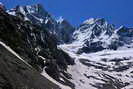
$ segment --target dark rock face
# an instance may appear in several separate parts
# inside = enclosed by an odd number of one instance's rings
[[[14,55],[11,53],[1,45],[0,46],[0,89],[60,89],[59,87],[51,82],[47,79],[40,75],[40,73],[38,72],[33,68],[27,65],[22,61]]]
[[[123,26],[123,27],[120,28],[117,33],[119,36],[121,41],[126,44],[131,44],[132,43],[133,35],[133,28],[128,28]]]
[[[3,11],[4,12],[0,12],[0,39],[5,43],[8,45],[16,52],[26,61],[36,69],[36,70],[41,71],[44,67],[46,68],[46,72],[55,79],[58,81],[61,73],[64,74],[64,71],[66,71],[68,65],[74,64],[74,63],[73,59],[68,56],[68,54],[67,54],[60,49],[57,48],[57,41],[54,35],[49,33],[46,29],[41,27],[42,26],[34,25],[29,21],[24,21],[17,17],[8,14]],[[45,60],[45,64],[44,62]]]
[[[63,19],[61,22],[58,22],[58,26],[57,33],[59,35],[58,38],[59,39],[61,43],[69,43],[73,41],[72,37],[73,33],[75,30],[75,28],[69,23],[67,23],[69,22]]]
[[[104,49],[106,49],[101,46],[102,42],[98,41],[99,42],[95,42],[91,43],[92,42],[88,43],[86,41],[86,44],[87,46],[80,49],[79,49],[77,53],[79,54],[85,52],[85,53],[94,52],[100,51]]]

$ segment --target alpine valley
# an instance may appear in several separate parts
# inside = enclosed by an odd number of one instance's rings
[[[110,24],[103,18],[91,18],[85,21],[78,27],[73,26],[66,20],[61,17],[59,19],[55,19],[50,13],[45,10],[41,4],[35,4],[37,5],[17,6],[12,9],[8,10],[0,8],[0,89],[133,89],[133,28],[129,28],[124,26],[117,28],[112,24]]]

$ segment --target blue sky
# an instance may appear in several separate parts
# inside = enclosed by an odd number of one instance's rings
[[[50,12],[53,15],[57,17],[62,16],[66,19],[72,24],[74,25],[78,25],[82,23],[85,20],[92,17],[97,18],[105,18],[109,23],[114,24],[118,27],[118,26],[123,25],[130,27],[133,27],[133,0],[0,0],[2,2],[6,5],[7,8],[12,8],[16,6],[17,4],[22,5],[33,4],[38,3],[42,3],[46,10]]]

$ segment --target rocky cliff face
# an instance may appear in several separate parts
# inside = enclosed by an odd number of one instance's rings
[[[54,35],[49,33],[46,29],[41,27],[40,25],[32,24],[33,23],[29,21],[25,21],[20,18],[19,17],[10,15],[3,11],[1,11],[0,14],[0,40],[9,46],[16,52],[29,64],[38,71],[40,71],[41,72],[44,67],[45,69],[45,70],[50,76],[59,81],[67,85],[67,84],[72,86],[72,84],[65,78],[69,76],[66,71],[68,65],[74,64],[74,62],[72,58],[66,53],[62,51],[63,50],[57,48],[57,41]],[[65,79],[64,81],[60,80],[60,76],[61,77]]]
[[[43,7],[42,5],[38,4],[34,5],[20,6],[18,6],[15,8],[7,11],[9,14],[17,16],[27,21],[31,21],[33,23],[37,25],[39,25],[43,28],[44,28],[52,34],[55,35],[56,39],[58,40],[58,44],[62,43],[66,43],[70,42],[72,37],[71,37],[73,32],[75,29],[69,22],[63,19],[59,19],[57,20],[50,15]]]
[[[75,28],[66,20],[61,17],[57,20],[58,25],[57,34],[59,35],[58,38],[59,40],[60,38],[61,43],[71,43],[73,40],[72,36],[74,31],[75,31]]]
[[[4,47],[2,42],[0,42],[0,61],[1,59],[0,64],[0,89],[59,89],[61,88],[44,77],[31,66],[30,66],[15,55],[10,51]]]

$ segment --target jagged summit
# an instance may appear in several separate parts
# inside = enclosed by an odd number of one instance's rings
[[[65,43],[71,41],[72,36],[71,38],[73,31],[76,29],[66,20],[65,20],[61,17],[57,20],[50,14],[45,10],[41,4],[38,4],[34,5],[30,5],[22,6],[18,6],[15,8],[7,11],[9,14],[17,16],[27,21],[27,20],[33,23],[34,24],[39,25],[43,28],[47,29],[51,34],[54,34],[57,39],[59,44],[61,43]]]
[[[83,24],[91,24],[95,23],[95,19],[93,18],[91,18],[83,22]]]
[[[22,9],[23,8],[25,12],[30,13],[38,13],[42,10],[44,10],[43,6],[40,4],[34,4],[36,5],[31,5],[21,6],[17,5],[19,6],[16,6],[16,11],[18,9]]]
[[[3,5],[2,1],[1,3],[0,1],[0,5]]]
[[[34,4],[36,5],[31,5],[21,6],[17,5],[19,6],[15,6],[17,7],[13,9],[7,11],[9,14],[21,17],[22,19],[32,21],[32,22],[37,24],[46,23],[46,21],[49,22],[47,21],[50,17],[50,14],[45,10],[41,4]]]
[[[132,28],[128,28],[124,26],[122,26],[119,28],[117,30],[113,24],[109,24],[105,19],[101,18],[96,19],[92,18],[91,19],[84,21],[82,25],[80,25],[80,27],[74,32],[73,37],[76,40],[72,43],[76,43],[80,44],[80,48],[78,52],[78,53],[87,52],[93,52],[100,51],[106,49],[111,49],[115,50],[119,48],[119,47],[123,47],[124,46],[128,48],[127,45],[132,47],[133,34],[133,30]],[[82,44],[82,48],[81,46]]]
[[[107,21],[103,18],[91,18],[89,19],[84,21],[83,24],[87,24],[90,25],[95,24],[100,25],[107,24]]]
[[[42,10],[45,11],[42,5],[40,4],[35,4],[33,5],[26,5],[24,6],[18,5],[14,8],[10,10],[7,11],[10,12],[13,10],[17,10],[15,11],[20,10],[25,13],[22,14],[27,13],[36,13],[34,12],[38,13]]]
[[[6,10],[5,6],[1,1],[0,3],[0,11],[5,11]]]
[[[61,15],[58,20],[57,18],[57,23],[61,24],[64,20],[64,19]]]

